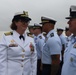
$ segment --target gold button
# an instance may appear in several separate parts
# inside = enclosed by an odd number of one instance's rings
[[[24,58],[24,55],[22,55],[22,58]]]
[[[25,50],[23,50],[21,51],[25,52]]]

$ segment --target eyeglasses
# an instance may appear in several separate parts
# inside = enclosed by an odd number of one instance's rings
[[[24,25],[27,25],[31,22],[27,21],[29,22],[23,21],[19,21]]]

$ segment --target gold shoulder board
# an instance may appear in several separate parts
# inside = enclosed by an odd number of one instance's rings
[[[14,33],[12,32],[8,32],[4,33],[6,36],[11,35]]]
[[[32,34],[27,34],[27,36],[34,38]]]

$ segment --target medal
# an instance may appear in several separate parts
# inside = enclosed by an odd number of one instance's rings
[[[29,45],[31,52],[34,52],[34,47],[31,41],[30,43],[30,47]]]
[[[11,40],[11,44],[10,42],[9,47],[18,47],[18,43],[17,45],[14,40]]]

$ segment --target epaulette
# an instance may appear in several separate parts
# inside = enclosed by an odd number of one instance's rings
[[[27,33],[27,37],[28,36],[32,33]]]
[[[42,36],[39,36],[40,39],[42,39]]]
[[[50,36],[53,37],[54,35],[54,33],[51,33]]]
[[[11,35],[13,35],[13,32],[8,32],[4,33],[6,36]]]
[[[34,38],[32,34],[27,33],[27,36]]]

